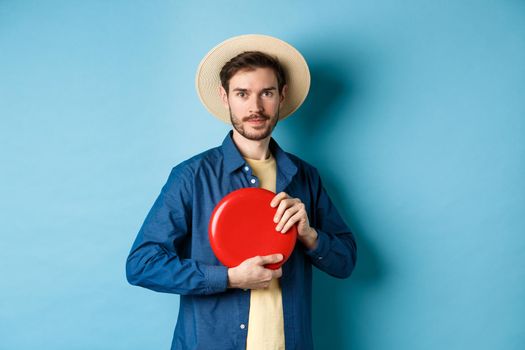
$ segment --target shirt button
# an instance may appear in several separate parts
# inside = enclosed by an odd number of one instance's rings
[[[243,289],[243,291],[247,291],[249,289]]]
[[[324,258],[320,256],[319,255],[318,260],[322,260]]]
[[[245,327],[245,324],[241,324],[240,327],[241,329],[245,329],[246,325]]]
[[[248,171],[249,169],[248,165],[247,167],[246,165],[244,168],[245,171]]]
[[[252,184],[255,184],[256,180],[252,178],[251,180],[250,180]]]

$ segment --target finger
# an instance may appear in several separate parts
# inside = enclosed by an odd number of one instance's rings
[[[264,269],[263,272],[263,282],[267,282],[267,283],[271,282],[271,281],[273,277],[273,271],[268,269]]]
[[[286,192],[281,192],[275,196],[274,197],[271,202],[270,205],[272,207],[276,207],[282,199],[288,198],[288,196]]]
[[[262,283],[260,287],[261,288],[256,288],[259,289],[267,289],[269,287],[270,283],[266,282],[264,283]]]
[[[283,255],[281,254],[270,254],[272,255],[261,256],[259,262],[260,260],[260,265],[264,265],[269,264],[276,263],[280,262],[283,258]]]
[[[279,221],[279,223],[276,228],[276,230],[280,231],[288,220],[291,217],[301,210],[304,209],[304,205],[299,199],[295,198],[296,199],[292,199],[294,205],[286,210],[283,214]]]
[[[282,268],[278,268],[280,269],[273,270],[272,273],[272,278],[280,278],[282,275]]]
[[[277,223],[280,221],[283,214],[286,210],[288,208],[299,202],[300,202],[300,200],[292,198],[288,198],[281,201],[274,217],[274,222]]]
[[[303,219],[306,214],[306,212],[302,210],[299,210],[294,216],[289,219],[281,231],[281,233],[285,233],[294,225],[298,222]]]
[[[281,233],[286,233],[293,225],[302,220],[308,222],[308,219],[304,203],[301,202],[296,206],[299,209],[293,213],[295,214],[286,222],[285,221],[284,227],[281,228]]]
[[[300,209],[300,206],[296,205],[294,205],[286,210],[282,216],[276,228],[277,231],[281,231],[282,229],[290,218],[296,214]]]

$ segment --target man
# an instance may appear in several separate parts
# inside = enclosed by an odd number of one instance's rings
[[[312,265],[335,277],[346,278],[352,273],[356,260],[356,245],[352,234],[332,203],[315,168],[299,158],[282,150],[271,135],[278,122],[294,112],[305,99],[309,89],[310,75],[304,58],[290,45],[273,37],[258,35],[245,35],[227,40],[210,51],[199,65],[196,81],[198,94],[207,109],[214,115],[233,126],[221,145],[197,155],[174,167],[138,234],[127,260],[126,270],[129,283],[161,292],[180,294],[180,308],[171,349],[313,349],[311,318]],[[297,225],[298,240],[291,256],[278,270],[266,269],[265,265],[282,261],[281,254],[253,257],[232,268],[224,267],[214,255],[208,239],[208,224],[215,205],[228,193],[244,187],[261,187],[277,193],[270,204],[277,209],[274,220],[277,230],[285,234],[293,225]]]

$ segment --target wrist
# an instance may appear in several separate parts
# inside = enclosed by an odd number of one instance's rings
[[[227,288],[237,288],[237,285],[235,277],[235,272],[234,268],[228,268],[227,273],[227,277],[228,281],[227,282]]]
[[[228,268],[227,273],[227,288],[233,288],[232,283],[232,268]]]
[[[316,248],[317,246],[318,234],[316,230],[312,228],[310,228],[309,232],[302,240],[303,244],[305,245],[307,249],[312,250]]]

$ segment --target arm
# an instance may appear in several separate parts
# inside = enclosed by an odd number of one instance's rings
[[[192,208],[192,194],[190,181],[192,174],[179,165],[173,169],[167,181],[146,218],[138,234],[127,259],[126,266],[126,274],[129,284],[140,286],[160,292],[173,293],[186,295],[191,294],[198,294],[202,295],[222,292],[226,290],[228,278],[226,267],[203,264],[192,259],[185,259],[181,257],[184,247],[184,240],[190,239]]]
[[[272,199],[271,206],[277,208],[274,221],[277,225],[276,230],[285,233],[295,224],[297,225],[298,240],[302,242],[305,252],[312,264],[334,277],[345,278],[350,276],[355,266],[356,258],[356,245],[353,235],[336,210],[322,184],[316,168],[312,176],[313,206],[310,213],[312,217],[312,226],[304,203],[298,198],[292,198],[285,192],[281,192]]]
[[[304,251],[314,265],[323,271],[335,277],[342,278],[346,278],[350,276],[355,266],[357,257],[357,248],[355,240],[352,233],[334,206],[323,185],[317,170],[315,170],[314,177],[316,192],[314,208],[315,212],[315,219],[312,225],[317,234],[316,244],[310,249]]]

